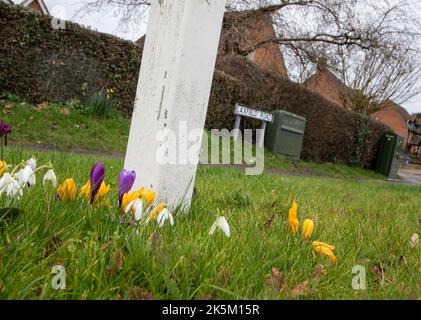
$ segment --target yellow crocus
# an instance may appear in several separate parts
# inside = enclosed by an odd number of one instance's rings
[[[332,251],[336,249],[336,247],[323,242],[314,241],[312,244],[313,247],[317,247],[321,246],[322,247],[326,247],[331,250],[332,250]]]
[[[302,235],[305,241],[306,241],[310,238],[313,233],[315,225],[313,221],[309,219],[306,219],[303,224],[302,229]]]
[[[2,177],[6,169],[7,164],[6,163],[5,161],[1,160],[0,161],[0,177]]]
[[[322,242],[313,242],[313,250],[316,252],[326,256],[330,259],[331,262],[335,263],[337,262],[337,258],[334,254],[335,246],[330,245]]]
[[[167,205],[164,203],[160,203],[152,209],[148,216],[148,221],[152,220],[156,220],[159,215],[163,210],[167,208]]]
[[[298,205],[295,201],[289,211],[289,216],[288,220],[290,232],[291,234],[295,234],[297,233],[299,229],[298,213]]]
[[[76,194],[76,184],[74,180],[72,179],[68,179],[64,181],[64,183],[59,186],[57,190],[57,195],[60,200],[68,200],[72,201],[75,200]]]
[[[147,206],[149,205],[155,200],[156,196],[156,192],[150,189],[143,188],[142,190],[141,188],[142,194],[142,198],[145,202],[146,207]]]
[[[149,189],[142,188],[138,190],[133,192],[129,192],[123,195],[121,208],[125,211],[126,211],[127,206],[132,202],[137,199],[140,199],[144,201],[145,205],[145,207],[147,207],[154,201],[157,193]]]
[[[93,203],[97,203],[101,197],[105,196],[110,190],[110,185],[108,185],[103,181],[96,195],[95,196]],[[81,189],[81,193],[80,191],[79,197],[83,198],[83,197],[87,199],[88,200],[90,200],[91,196],[91,185],[89,179],[88,181]],[[107,204],[106,204],[107,206],[109,205]]]

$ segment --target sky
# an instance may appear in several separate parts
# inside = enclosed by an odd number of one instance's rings
[[[140,23],[137,25],[131,25],[127,27],[122,27],[119,22],[121,17],[118,12],[98,12],[86,14],[78,14],[78,10],[83,6],[84,0],[44,0],[52,15],[75,22],[98,31],[118,36],[122,38],[134,41],[138,39],[146,33],[147,21]],[[421,93],[418,96],[403,104],[403,105],[410,113],[421,112]],[[24,0],[12,0],[16,3],[20,3]],[[421,11],[419,14],[421,20]]]

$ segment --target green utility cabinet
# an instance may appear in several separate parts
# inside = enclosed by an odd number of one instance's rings
[[[386,132],[382,138],[379,151],[376,167],[376,171],[386,176],[390,179],[397,179],[401,161],[401,156],[403,152],[404,144],[404,138],[398,135],[393,132]]]
[[[307,120],[303,117],[281,110],[273,111],[274,118],[272,123],[269,123],[267,129],[265,137],[265,143],[266,147],[274,152],[278,156],[284,157],[293,160],[300,160]]]

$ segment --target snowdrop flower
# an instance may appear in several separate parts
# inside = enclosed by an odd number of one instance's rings
[[[157,222],[160,228],[162,228],[165,224],[165,223],[168,219],[170,223],[172,225],[174,225],[174,220],[172,215],[170,211],[166,208],[164,208],[158,215],[157,219],[156,217],[156,222]]]
[[[215,233],[217,228],[221,229],[229,239],[230,235],[230,228],[228,223],[225,217],[219,217],[212,226],[210,231],[209,234],[212,235]]]
[[[33,172],[37,171],[36,170],[36,165],[37,163],[35,157],[33,157],[27,161],[28,166],[29,165]]]
[[[44,187],[48,182],[51,182],[53,187],[56,188],[57,186],[57,178],[53,169],[49,169],[51,170],[48,170],[43,179],[43,183]]]
[[[126,214],[130,212],[132,212],[134,215],[136,221],[140,221],[143,217],[144,213],[144,203],[142,199],[136,198],[136,199],[132,201],[126,206],[125,211]]]
[[[0,180],[0,195],[2,195],[5,191],[7,195],[7,196],[12,198],[17,197],[15,198],[20,199],[23,195],[23,191],[21,186],[18,181],[15,180],[9,173],[5,173],[1,179]]]
[[[7,186],[11,183],[13,179],[11,175],[8,173],[4,173],[4,174],[0,180],[0,195],[5,191]]]
[[[15,198],[15,196],[18,200],[23,196],[23,192],[22,188],[17,181],[13,179],[9,185],[7,186],[6,191],[7,196],[11,198]]]
[[[21,186],[23,187],[27,184],[30,186],[34,186],[36,183],[36,177],[34,171],[33,171],[31,166],[29,164],[25,166],[25,168],[20,170],[15,176]]]

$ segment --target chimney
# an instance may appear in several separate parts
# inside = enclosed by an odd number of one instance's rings
[[[323,56],[318,59],[317,68],[319,72],[324,72],[328,70],[328,59],[324,56]]]

